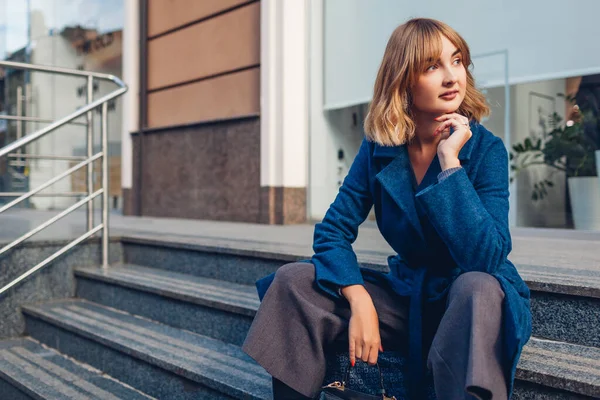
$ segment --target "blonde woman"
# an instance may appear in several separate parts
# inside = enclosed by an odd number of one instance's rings
[[[365,127],[366,136],[338,195],[314,233],[314,255],[311,260],[282,266],[277,272],[257,282],[262,303],[242,348],[273,376],[274,399],[310,399],[320,390],[325,374],[325,353],[341,343],[348,349],[352,366],[357,358],[374,365],[382,349],[406,349],[410,370],[407,380],[412,400],[421,399],[426,368],[432,371],[437,399],[507,399],[511,395],[518,358],[531,333],[529,290],[507,257],[512,248],[508,222],[508,158],[503,142],[478,123],[489,111],[483,95],[475,88],[468,45],[458,33],[440,21],[418,18],[404,23],[391,34],[377,77]],[[358,228],[374,205],[379,230],[397,254],[389,258],[389,274],[359,267],[351,246],[357,235]]]

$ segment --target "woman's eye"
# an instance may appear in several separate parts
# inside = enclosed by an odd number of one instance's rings
[[[426,71],[430,71],[435,69],[436,67],[437,69],[437,65],[434,64],[434,65],[429,66]]]
[[[457,65],[461,64],[462,62],[463,61],[459,58],[455,59],[454,63]]]

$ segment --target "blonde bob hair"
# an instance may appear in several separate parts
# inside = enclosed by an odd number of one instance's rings
[[[475,88],[475,81],[469,69],[472,65],[469,48],[464,39],[451,27],[440,21],[423,18],[414,18],[397,27],[392,34],[387,44],[381,65],[379,69],[374,87],[374,93],[364,125],[364,129],[368,139],[384,146],[393,146],[402,145],[413,140],[415,133],[415,123],[412,117],[411,89],[417,82],[419,77],[432,62],[440,57],[442,50],[442,36],[446,37],[461,52],[467,76],[467,86],[464,100],[456,112],[476,121],[489,114],[489,108],[482,93]]]

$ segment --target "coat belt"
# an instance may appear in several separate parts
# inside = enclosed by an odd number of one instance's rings
[[[424,398],[424,384],[425,370],[423,360],[423,345],[422,341],[423,331],[422,315],[423,307],[423,292],[427,269],[425,266],[420,266],[415,272],[413,283],[413,289],[410,296],[409,317],[409,355],[408,359],[409,365],[409,373],[410,381],[408,387],[411,399],[417,400]]]

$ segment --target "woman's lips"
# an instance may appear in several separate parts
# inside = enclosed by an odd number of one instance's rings
[[[444,99],[445,100],[452,100],[457,96],[459,92],[457,91],[453,91],[446,94],[440,96],[440,98]]]

